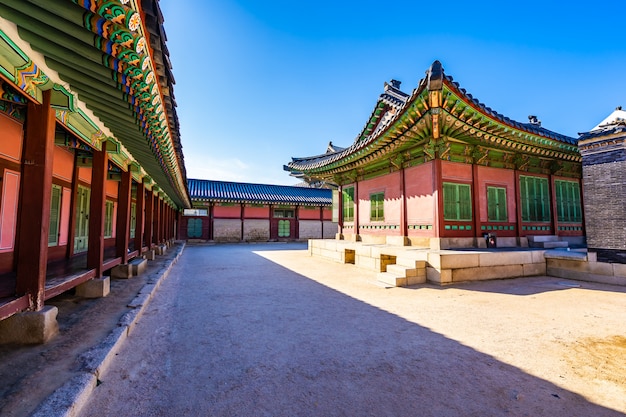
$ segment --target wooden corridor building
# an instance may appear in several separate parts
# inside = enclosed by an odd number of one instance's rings
[[[0,321],[22,311],[42,311],[46,300],[67,290],[101,279],[106,271],[175,238],[178,213],[190,205],[173,90],[173,82],[158,0],[33,1],[0,0]]]

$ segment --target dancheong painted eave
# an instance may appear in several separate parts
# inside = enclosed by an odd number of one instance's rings
[[[493,148],[512,155],[521,155],[525,158],[530,157],[548,158],[569,162],[580,162],[580,155],[577,148],[577,139],[542,128],[536,118],[529,117],[530,123],[520,123],[494,111],[476,99],[445,73],[440,62],[436,60],[426,72],[426,77],[422,79],[410,95],[403,93],[393,101],[389,101],[387,83],[365,127],[357,136],[352,145],[346,148],[316,156],[294,158],[284,167],[294,175],[311,178],[330,178],[357,168],[361,169],[379,162],[383,158],[399,160],[398,164],[415,156],[411,151],[420,146],[424,158],[433,158],[438,149],[450,143],[465,144],[475,152],[481,152],[483,148]],[[399,83],[392,81],[392,86],[398,91]]]
[[[322,189],[305,187],[261,184],[229,182],[195,179],[188,179],[188,188],[192,201],[225,202],[260,204],[281,204],[330,206],[332,202],[332,191],[328,189]]]
[[[34,0],[0,0],[0,34],[4,34],[0,52],[0,71],[5,79],[12,82],[32,100],[40,101],[42,91],[52,89],[65,91],[70,98],[68,106],[57,109],[57,119],[68,129],[97,149],[103,140],[113,140],[123,146],[131,162],[137,161],[150,179],[178,207],[190,207],[190,202],[186,187],[186,175],[173,89],[174,80],[171,70],[159,0],[68,0],[64,1]]]

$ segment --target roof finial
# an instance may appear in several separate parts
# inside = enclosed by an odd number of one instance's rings
[[[531,125],[534,125],[539,127],[541,126],[541,122],[542,121],[538,120],[538,117],[534,115],[529,115],[528,118]]]
[[[622,110],[622,106],[620,105],[621,106],[617,106],[615,110],[617,110],[621,111]]]

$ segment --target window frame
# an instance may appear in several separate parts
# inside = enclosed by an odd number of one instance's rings
[[[443,182],[443,217],[445,221],[473,221],[472,196],[471,184],[450,182]],[[461,193],[466,194],[462,196]]]
[[[579,181],[565,180],[554,180],[557,217],[557,221],[564,223],[582,223],[582,203],[580,185]]]
[[[62,198],[62,187],[56,184],[52,184],[51,196],[50,211],[49,227],[48,238],[48,247],[58,246],[59,242],[59,236],[61,220]],[[55,206],[55,191],[57,192],[57,196],[56,207]]]
[[[113,238],[113,220],[114,202],[110,200],[106,200],[105,205],[104,238]]]
[[[347,187],[342,190],[342,218],[344,222],[350,222],[354,221],[354,215],[355,205],[354,201],[355,197],[354,195],[355,189],[354,185],[350,187]]]
[[[370,221],[384,221],[384,202],[385,200],[384,195],[384,191],[382,192],[378,192],[370,193],[369,200],[370,198]]]
[[[548,178],[535,176],[523,176],[522,174],[519,178],[521,214],[522,222],[529,223],[547,223],[551,222],[551,204],[549,184]]]
[[[507,188],[500,186],[487,186],[487,213],[488,221],[493,222],[508,222],[507,192]]]

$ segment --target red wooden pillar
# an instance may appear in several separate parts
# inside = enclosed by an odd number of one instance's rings
[[[168,222],[167,225],[167,234],[166,238],[167,240],[171,240],[172,239],[173,221],[173,212],[171,206],[167,205]]]
[[[89,217],[89,229],[87,259],[87,269],[96,269],[96,278],[101,278],[103,270],[102,270],[104,259],[104,238],[106,191],[105,185],[108,167],[108,158],[106,150],[106,140],[102,144],[102,150],[100,151],[94,149],[93,154],[90,204]]]
[[[338,234],[343,235],[344,220],[343,215],[343,185],[338,186],[338,195],[337,208],[338,214],[337,212]]]
[[[353,222],[354,232],[353,230],[355,240],[359,241],[359,229],[360,225],[359,206],[359,201],[358,180],[355,180],[354,187],[354,207]]]
[[[27,112],[26,125],[24,143],[22,172],[19,197],[20,219],[18,230],[18,240],[16,249],[17,261],[17,268],[16,291],[17,295],[28,294],[30,309],[37,311],[43,309],[48,251],[48,236],[50,216],[53,156],[55,128],[55,112],[51,106],[51,90],[43,92],[43,104],[39,105],[29,102]]]
[[[123,265],[128,262],[128,249],[130,238],[130,214],[132,183],[132,177],[130,167],[127,167],[127,171],[122,171],[122,177],[119,185],[117,223],[116,228],[116,257],[121,257]]]
[[[145,219],[145,243],[149,251],[152,247],[153,233],[153,228],[154,206],[154,195],[152,191],[148,191],[145,203],[146,208]]]
[[[142,182],[137,184],[136,199],[136,210],[135,243],[135,250],[139,250],[138,251],[139,256],[141,256],[143,246],[144,226],[144,221],[145,217],[144,213],[145,199],[145,188]]]
[[[155,242],[157,244],[161,244],[161,224],[162,220],[161,201],[158,194],[155,197],[155,207],[154,222],[153,222]]]
[[[405,246],[408,242],[408,231],[407,208],[406,181],[405,176],[405,169],[403,165],[400,170],[400,182],[401,192],[400,221],[400,225],[401,233],[404,239]]]

